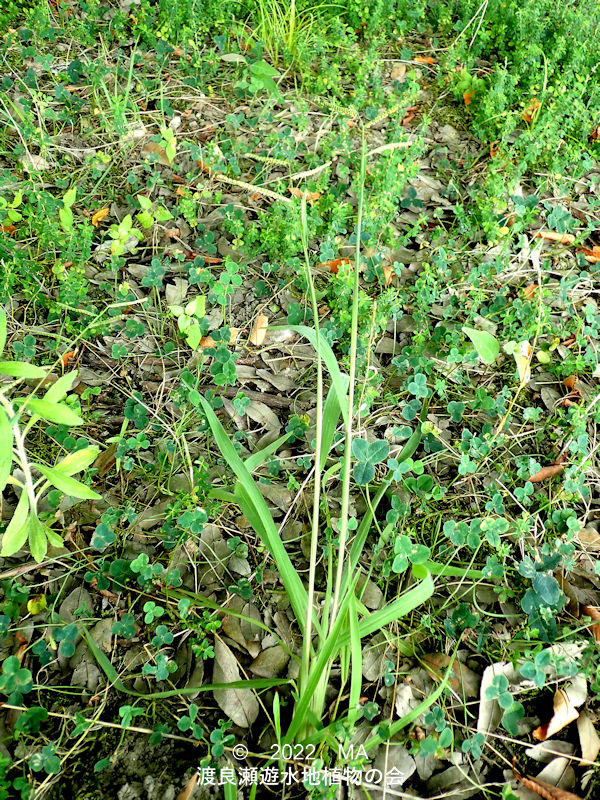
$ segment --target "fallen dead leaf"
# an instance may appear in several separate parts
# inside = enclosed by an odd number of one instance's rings
[[[300,199],[306,194],[306,198],[308,203],[312,203],[319,199],[322,195],[322,193],[316,192],[311,192],[303,190],[297,187],[290,187],[288,191],[293,196]]]
[[[533,233],[533,237],[568,245],[572,244],[575,240],[575,236],[573,234],[565,233],[560,233],[555,231],[545,230],[538,230]]]
[[[449,681],[449,684],[454,691],[466,697],[474,697],[478,696],[481,677],[457,659],[455,659],[452,666],[452,676]],[[452,660],[450,656],[442,653],[427,654],[422,659],[424,668],[431,677],[438,682],[442,680],[445,672]]]
[[[415,56],[413,59],[414,62],[422,64],[427,64],[431,65],[435,63],[435,61],[433,57],[429,56]]]
[[[316,267],[324,268],[328,268],[331,273],[337,274],[340,266],[350,263],[349,259],[345,258],[338,258],[319,263]]]
[[[570,375],[562,381],[563,385],[567,388],[571,390],[573,390],[574,389],[578,379],[579,378],[575,375]]]
[[[527,123],[531,123],[533,120],[536,111],[539,109],[541,105],[537,98],[533,97],[521,115],[521,119]]]
[[[164,235],[169,238],[174,239],[180,236],[180,229],[178,228],[169,228],[164,230]]]
[[[577,538],[581,545],[588,550],[600,550],[600,532],[592,527],[583,527],[577,534]]]
[[[183,789],[177,797],[177,800],[189,800],[193,793],[196,786],[198,780],[199,774],[198,772],[194,772],[194,773]]]
[[[91,218],[91,224],[96,228],[100,222],[109,214],[110,209],[107,207],[100,209],[93,214]]]
[[[390,76],[392,80],[402,80],[406,73],[406,65],[401,63],[395,66],[392,70]]]
[[[388,265],[383,265],[382,269],[384,274],[384,286],[388,287],[391,283],[394,275],[394,271],[392,267]]]
[[[582,800],[579,796],[528,775],[520,775],[513,761],[513,773],[516,779],[526,787],[546,800]]]
[[[543,481],[547,479],[555,476],[561,473],[564,469],[564,464],[554,464],[549,466],[544,467],[532,476],[528,478],[528,481],[534,483]]]
[[[523,293],[528,300],[534,297],[539,288],[537,284],[530,284],[523,289]]]
[[[583,762],[584,764],[589,765],[594,764],[600,750],[600,738],[589,715],[585,712],[582,712],[577,721],[577,725]]]
[[[528,341],[523,341],[519,343],[519,350],[513,354],[516,362],[519,377],[521,384],[527,384],[531,379],[531,367],[532,347]]]
[[[200,341],[198,345],[200,349],[212,348],[216,348],[218,346],[216,341],[210,336],[204,336]]]
[[[77,348],[73,350],[66,352],[60,356],[60,361],[61,365],[64,371],[77,357]]]
[[[143,144],[141,150],[142,155],[145,157],[152,155],[156,156],[159,163],[165,166],[171,166],[171,162],[167,157],[165,148],[153,141],[148,141]]]
[[[600,260],[600,246],[595,246],[591,249],[583,247],[577,248],[577,251],[583,253],[585,260],[591,263],[598,263]]]
[[[259,704],[252,690],[244,689],[226,688],[213,691],[214,698],[221,709],[238,727],[249,728],[259,715]],[[219,684],[225,684],[240,681],[241,677],[238,663],[231,649],[219,639],[215,639],[214,647],[215,655],[212,682]]]
[[[14,234],[16,230],[16,226],[12,225],[1,225],[0,228],[0,232],[5,233],[10,235]]]
[[[465,106],[469,106],[471,103],[475,95],[475,91],[471,89],[472,90],[468,90],[463,93],[463,99]]]
[[[558,689],[555,694],[554,699],[554,713],[549,722],[536,728],[532,733],[534,739],[538,741],[544,741],[567,726],[571,722],[579,717],[579,713],[572,703],[566,691],[562,689]]]
[[[102,477],[116,464],[116,455],[117,445],[114,441],[108,448],[99,454],[93,463],[93,467],[97,470],[97,476]]]
[[[253,345],[257,347],[261,346],[264,342],[266,335],[268,326],[269,318],[262,313],[257,315],[255,322],[249,337],[249,342]]]
[[[589,627],[593,637],[596,642],[600,642],[600,611],[594,607],[585,604],[582,608],[582,612],[593,620],[593,622]]]

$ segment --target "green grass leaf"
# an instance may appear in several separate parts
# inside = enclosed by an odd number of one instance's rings
[[[29,499],[26,490],[23,489],[15,510],[11,519],[2,537],[2,549],[0,553],[1,557],[7,557],[14,554],[24,545],[28,535],[29,530],[27,524],[27,519],[29,512]]]
[[[0,493],[4,490],[12,470],[12,464],[13,456],[12,451],[14,438],[13,429],[4,409],[0,408]]]
[[[86,499],[97,500],[102,499],[100,495],[88,486],[60,471],[37,463],[32,463],[31,466],[35,468],[55,487],[61,491],[66,495],[79,499]]]
[[[0,362],[0,374],[25,379],[41,379],[45,377],[48,372],[44,369],[35,365],[24,362],[17,362],[11,361],[9,362]]]
[[[3,352],[5,347],[7,335],[7,318],[6,313],[4,309],[0,308],[0,356]]]
[[[23,407],[31,413],[39,416],[47,421],[66,425],[70,427],[75,426],[83,425],[83,419],[76,414],[67,406],[63,404],[51,402],[44,399],[33,397],[29,397],[23,402]]]

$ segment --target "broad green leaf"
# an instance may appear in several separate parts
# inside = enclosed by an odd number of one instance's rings
[[[12,518],[9,523],[2,537],[2,549],[0,554],[3,558],[12,555],[20,549],[26,541],[28,533],[27,518],[29,511],[29,499],[26,491],[23,489]]]
[[[66,192],[63,198],[63,203],[66,208],[70,208],[74,203],[76,199],[77,193],[77,187],[73,187]]]
[[[14,436],[11,424],[4,410],[0,407],[0,494],[4,489],[11,473],[12,461],[12,452]]]
[[[191,349],[196,350],[198,347],[202,338],[201,327],[197,324],[193,324],[187,329],[185,334],[187,342]]]
[[[76,371],[72,371],[60,377],[45,393],[43,399],[50,402],[57,403],[64,399],[69,390],[71,389],[77,373]]]
[[[101,499],[101,495],[91,489],[91,488],[58,470],[33,462],[31,466],[39,470],[46,479],[54,486],[65,494],[78,499],[92,499],[96,500]]]
[[[7,318],[6,313],[4,309],[0,308],[0,356],[4,350],[6,342],[7,334]]]
[[[389,451],[389,443],[384,440],[377,440],[368,443],[368,459],[371,464],[378,464],[387,458]]]
[[[357,484],[362,486],[366,485],[372,481],[375,475],[375,470],[373,465],[367,461],[360,461],[353,467],[353,477]]]
[[[81,449],[69,454],[53,467],[54,471],[69,476],[73,475],[81,471],[90,465],[95,460],[99,453],[99,448],[94,446]]]
[[[499,352],[499,343],[495,336],[484,331],[480,331],[471,327],[463,326],[463,331],[473,343],[475,349],[482,360],[488,364],[492,364],[498,356]]]
[[[26,398],[25,407],[29,412],[37,415],[48,421],[69,426],[74,426],[83,425],[83,420],[77,415],[67,406],[61,403],[56,403],[34,397]]]
[[[64,541],[62,537],[57,533],[50,528],[51,527],[46,526],[45,529],[48,540],[51,545],[55,547],[60,547],[64,545]]]
[[[138,193],[137,198],[140,205],[141,209],[147,211],[152,208],[152,200],[144,195]]]
[[[44,369],[35,365],[24,362],[0,362],[0,374],[26,379],[40,379],[45,377],[48,372]]]
[[[36,514],[31,514],[28,520],[27,526],[28,530],[30,551],[35,561],[39,563],[43,560],[46,554],[48,545],[46,530],[38,518]]]
[[[365,439],[359,438],[354,438],[352,441],[352,456],[359,461],[364,462],[369,462],[369,443]]]

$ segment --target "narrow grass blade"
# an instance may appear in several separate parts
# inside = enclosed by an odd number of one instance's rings
[[[344,421],[347,419],[347,399],[346,401],[348,381],[347,377],[343,376],[339,368],[338,361],[333,351],[328,343],[321,337],[319,344],[321,355],[328,369],[334,387],[338,397],[338,401]],[[317,345],[317,334],[315,330],[306,326],[300,325],[289,325],[289,329],[297,332],[304,336],[316,349]]]
[[[264,448],[250,456],[243,462],[249,473],[253,472],[265,463],[268,457],[274,453],[292,436],[292,431],[286,433]]]
[[[283,743],[291,743],[301,727],[305,723],[305,719],[310,707],[311,698],[315,692],[327,668],[335,658],[340,649],[340,635],[346,622],[346,615],[350,601],[351,592],[349,592],[340,605],[336,619],[329,633],[320,648],[316,657],[311,666],[308,681],[295,705],[294,713]],[[354,591],[356,581],[353,582],[352,591]]]
[[[202,396],[201,402],[216,442],[229,467],[237,477],[239,482],[236,486],[235,493],[244,513],[269,551],[275,561],[301,630],[305,627],[306,610],[308,603],[306,590],[283,545],[265,501],[246,467],[236,451],[210,405]]]
[[[358,618],[354,593],[350,598],[349,609],[350,635],[350,690],[348,720],[350,725],[353,726],[357,716],[362,687],[362,649]]]
[[[322,436],[321,459],[320,470],[322,471],[332,448],[334,438],[343,406],[341,408],[337,389],[332,386],[329,391],[323,409],[323,419]],[[341,374],[342,382],[347,386],[348,378]]]
[[[234,689],[266,689],[291,683],[288,679],[255,679],[243,680],[225,683],[206,684],[199,686],[149,693],[138,692],[125,686],[111,662],[98,646],[87,630],[82,630],[83,635],[95,659],[111,684],[118,690],[128,695],[151,700],[208,691]]]

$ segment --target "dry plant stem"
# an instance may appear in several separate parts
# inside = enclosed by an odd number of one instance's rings
[[[356,246],[354,270],[349,375],[348,402],[348,412],[346,425],[341,508],[338,559],[330,620],[330,632],[335,622],[339,603],[345,563],[344,557],[348,535],[348,525],[350,490],[352,436],[353,432],[352,427],[356,373],[358,334],[359,286],[359,276],[361,253],[361,235],[364,198],[364,189],[366,166],[366,140],[363,132],[360,179],[360,188],[356,232]]]
[[[310,296],[316,334],[317,378],[317,398],[315,461],[313,484],[312,526],[311,536],[307,611],[300,676],[300,683],[301,691],[308,681],[311,653],[312,622],[315,588],[315,575],[318,556],[321,475],[321,455],[323,416],[323,375],[321,355],[318,304],[310,267],[308,248],[306,208],[306,192],[302,196],[301,213],[301,235],[305,259],[306,273]]]

